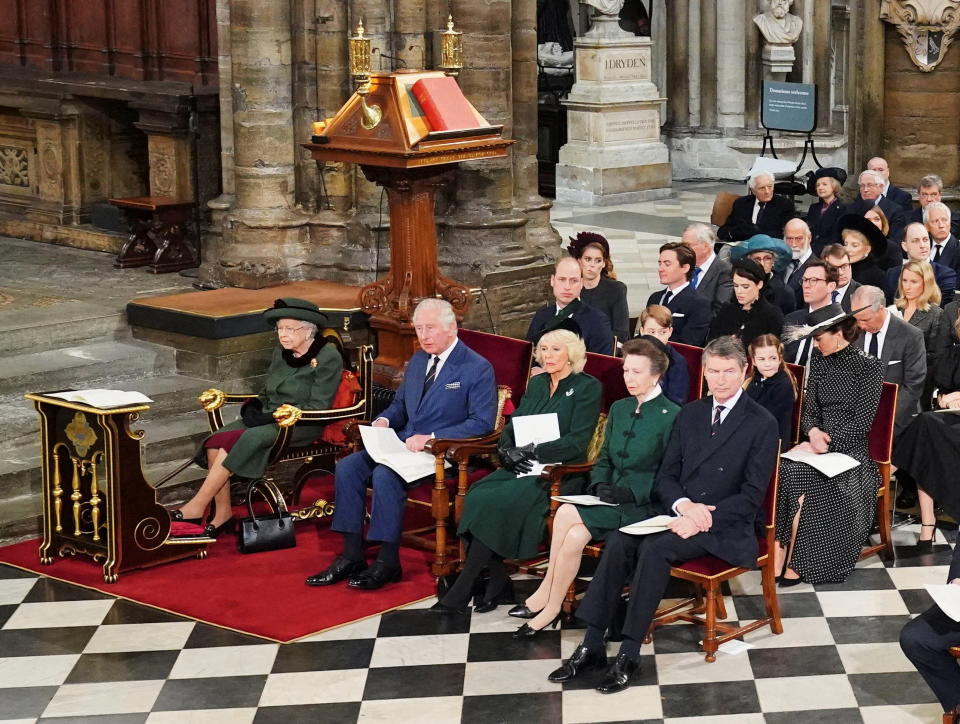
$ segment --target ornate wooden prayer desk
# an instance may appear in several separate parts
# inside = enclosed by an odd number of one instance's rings
[[[149,406],[141,404],[109,409],[101,409],[40,394],[27,394],[39,413],[42,476],[43,540],[39,549],[41,564],[52,564],[56,555],[86,554],[102,564],[104,581],[114,584],[122,572],[192,556],[205,557],[207,542],[169,540],[171,522],[166,509],[157,502],[154,488],[145,480],[141,466],[140,441],[144,432],[129,428]]]
[[[149,265],[151,273],[166,273],[196,267],[199,263],[195,251],[186,237],[186,230],[194,203],[189,201],[184,202],[170,197],[148,196],[142,197],[112,198],[108,201],[123,211],[130,229],[130,236],[123,245],[114,264],[114,268],[129,268]]]

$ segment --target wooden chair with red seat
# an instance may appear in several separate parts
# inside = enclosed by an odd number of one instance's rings
[[[484,443],[491,437],[495,443],[506,419],[512,412],[526,388],[530,370],[533,349],[530,342],[477,331],[462,329],[458,332],[459,341],[491,362],[498,389],[498,409],[494,431],[487,436],[467,439],[435,439],[428,442],[424,450],[436,456],[434,486],[422,485],[410,491],[408,502],[412,509],[413,527],[404,530],[402,540],[404,544],[434,552],[432,571],[437,576],[449,574],[464,555],[459,543],[448,544],[448,527],[458,520],[465,496],[470,483],[488,473],[490,469],[469,469],[469,456],[453,459],[450,452],[459,446]],[[456,463],[456,477],[449,477],[444,464],[449,461]],[[417,522],[417,512],[430,514],[430,522],[426,525]],[[451,494],[455,486],[455,491],[451,505]]]
[[[759,540],[759,551],[756,566],[760,571],[766,616],[741,627],[719,622],[717,618],[725,618],[721,584],[754,569],[734,566],[714,556],[706,555],[682,563],[670,569],[672,577],[688,581],[696,586],[695,595],[657,611],[648,636],[648,640],[657,627],[679,621],[697,623],[704,626],[703,647],[706,662],[715,662],[717,648],[726,642],[768,625],[776,635],[783,631],[776,589],[775,551],[776,541],[775,523],[779,465],[775,464],[764,502],[766,524],[764,534]]]
[[[943,713],[943,717],[942,724],[960,724],[960,706],[951,711]],[[951,656],[952,656],[960,662],[960,646],[953,646],[948,650]]]
[[[325,410],[302,410],[292,405],[283,405],[273,413],[279,428],[278,436],[270,452],[267,467],[263,477],[270,482],[282,466],[291,463],[301,463],[292,476],[292,486],[283,493],[297,520],[328,515],[333,511],[326,500],[319,500],[302,510],[293,510],[299,503],[300,494],[306,480],[319,472],[332,472],[335,459],[350,447],[341,428],[352,420],[369,418],[372,408],[372,348],[366,345],[358,347],[351,354],[345,350],[342,339],[336,329],[323,329],[321,335],[337,348],[344,360],[344,369],[339,387],[334,399],[345,404]],[[199,395],[200,405],[207,414],[211,432],[218,432],[224,425],[223,410],[226,406],[242,404],[257,395],[228,393],[212,387]],[[294,430],[303,425],[316,425],[317,436],[309,445],[293,447],[291,441]],[[179,471],[175,471],[157,484],[161,484]]]
[[[688,368],[690,385],[687,402],[691,402],[700,399],[703,393],[702,355],[703,353],[703,348],[676,342],[668,341],[668,344],[678,352],[686,361]]]
[[[861,552],[861,559],[878,552],[886,560],[893,556],[892,524],[891,520],[892,500],[890,485],[892,448],[895,428],[895,420],[897,407],[898,385],[884,381],[879,405],[872,425],[868,435],[869,454],[879,470],[882,481],[877,493],[877,521],[879,528],[880,543],[865,545]]]
[[[795,444],[799,443],[801,431],[800,428],[803,404],[805,393],[805,383],[806,367],[802,365],[798,365],[790,363],[786,363],[787,368],[792,375],[797,387],[797,392],[792,413],[791,422],[791,438],[790,443]]]

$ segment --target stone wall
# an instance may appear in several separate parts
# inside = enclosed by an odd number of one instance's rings
[[[353,91],[347,68],[347,38],[360,17],[379,54],[399,57],[399,63],[374,56],[374,68],[431,66],[431,33],[445,26],[447,2],[417,0],[296,0],[267,14],[259,0],[222,0],[218,8],[221,56],[221,113],[229,109],[234,121],[223,128],[224,195],[214,203],[214,223],[205,240],[204,280],[259,288],[287,280],[321,278],[351,284],[368,284],[389,267],[389,221],[385,196],[351,164],[316,164],[299,145],[309,140],[310,122],[333,115]],[[501,331],[524,330],[529,313],[547,297],[544,281],[560,249],[559,238],[549,223],[549,203],[536,194],[536,0],[486,0],[457,4],[455,22],[464,35],[465,67],[459,79],[464,92],[491,124],[503,124],[505,136],[516,139],[510,158],[461,163],[454,182],[442,191],[436,208],[441,272],[478,290],[478,305],[466,320],[473,326]],[[278,137],[279,127],[259,123],[282,119],[290,133]],[[257,187],[244,194],[241,178],[256,179]]]

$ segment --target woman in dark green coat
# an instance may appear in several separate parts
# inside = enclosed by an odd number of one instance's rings
[[[585,361],[585,347],[582,339],[567,329],[556,329],[543,335],[537,344],[536,357],[544,372],[532,378],[520,403],[500,437],[498,447],[503,467],[472,485],[465,499],[458,534],[471,541],[464,567],[456,582],[432,610],[443,613],[463,612],[475,582],[484,568],[489,567],[491,575],[482,603],[474,609],[479,613],[496,608],[498,595],[509,590],[510,581],[502,564],[503,559],[528,558],[536,554],[545,532],[550,496],[549,485],[537,475],[527,475],[536,463],[581,463],[586,460],[587,450],[599,416],[602,389],[598,380],[581,372]],[[552,441],[517,448],[513,432],[513,422],[522,415],[557,414],[560,437]],[[580,493],[586,481],[582,476],[572,476],[564,481],[564,493]]]
[[[277,329],[280,346],[274,352],[262,393],[241,408],[241,418],[225,426],[205,440],[196,457],[196,463],[208,468],[207,476],[196,495],[179,509],[171,512],[171,520],[181,524],[173,528],[173,537],[215,536],[232,522],[229,481],[231,475],[252,479],[260,477],[266,469],[270,451],[280,432],[271,414],[283,404],[291,404],[302,409],[321,410],[329,407],[340,381],[342,369],[342,359],[337,349],[317,333],[328,324],[326,318],[315,304],[303,299],[286,298],[276,300],[274,307],[264,312],[264,318]],[[305,445],[318,436],[319,430],[316,426],[305,425],[294,428],[292,445]],[[203,516],[213,500],[215,508],[202,529]]]
[[[554,519],[549,565],[539,589],[525,601],[508,612],[514,617],[533,619],[514,632],[515,639],[533,637],[559,615],[565,596],[579,569],[583,549],[591,539],[603,539],[606,534],[623,526],[651,517],[655,512],[650,500],[654,480],[676,416],[680,408],[662,394],[659,382],[669,366],[669,360],[661,342],[648,339],[633,339],[623,345],[625,385],[632,396],[613,403],[610,409],[602,451],[592,471],[589,491],[611,506],[579,506],[566,503],[559,508]]]

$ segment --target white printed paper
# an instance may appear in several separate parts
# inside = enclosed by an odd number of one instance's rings
[[[566,495],[552,496],[552,499],[560,502],[583,506],[611,506],[616,507],[617,504],[604,502],[598,497],[594,495],[585,495]]]
[[[956,622],[960,622],[960,585],[952,584],[926,584],[925,588],[938,607],[949,617]]]
[[[633,535],[646,535],[654,533],[666,531],[668,523],[676,518],[675,516],[665,515],[659,515],[624,526],[619,529],[622,532]]]
[[[385,465],[393,470],[409,483],[434,474],[435,470],[435,457],[427,452],[411,452],[397,436],[395,431],[388,427],[358,426],[366,452],[379,464]],[[449,463],[445,462],[445,467],[449,467]]]
[[[530,444],[537,445],[559,439],[560,435],[558,417],[556,413],[528,415],[513,418],[512,423],[515,445],[520,448]]]
[[[46,396],[72,402],[77,402],[101,409],[105,409],[135,405],[153,402],[153,400],[139,392],[104,389],[87,389],[47,394]]]
[[[789,451],[781,454],[781,458],[803,463],[809,465],[830,478],[852,469],[860,465],[858,461],[847,455],[840,453],[828,453],[820,454],[803,451]]]

